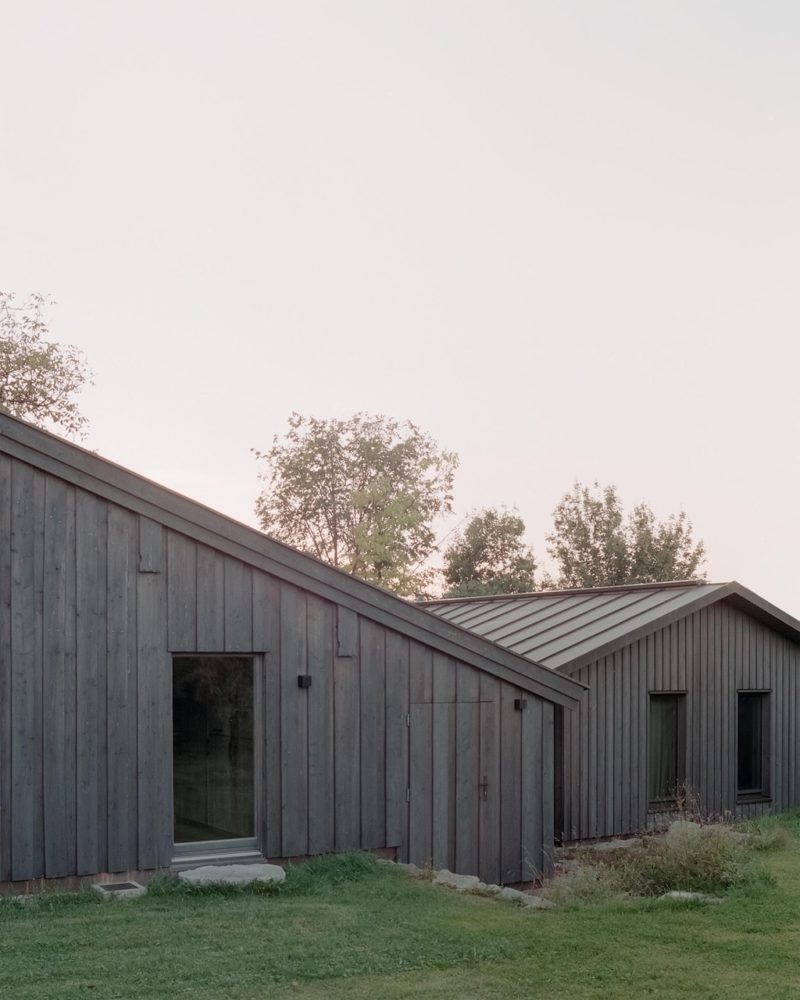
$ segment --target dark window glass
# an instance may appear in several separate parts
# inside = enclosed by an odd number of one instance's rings
[[[684,716],[685,694],[650,694],[648,736],[648,797],[651,804],[668,803],[675,800],[678,787],[685,782]]]
[[[768,692],[740,692],[738,696],[737,763],[737,789],[740,796],[768,794],[768,770],[767,737],[769,721],[768,712]]]
[[[254,836],[254,788],[253,659],[246,657],[205,657],[176,657],[173,662],[173,765],[175,844]]]

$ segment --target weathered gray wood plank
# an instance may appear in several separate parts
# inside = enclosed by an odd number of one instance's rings
[[[408,829],[409,813],[406,792],[409,786],[409,727],[409,640],[393,631],[387,631],[386,636],[386,847],[397,847],[397,860],[408,861]]]
[[[480,682],[480,766],[482,789],[480,805],[480,878],[487,883],[496,883],[500,881],[500,735],[499,715],[500,682],[495,678],[482,674]]]
[[[720,611],[721,634],[720,661],[716,669],[716,677],[720,692],[719,696],[720,708],[720,731],[717,745],[720,758],[719,796],[722,808],[726,808],[731,799],[730,793],[731,783],[731,762],[734,758],[735,752],[732,739],[733,735],[732,723],[733,715],[731,711],[730,688],[733,642],[733,613],[725,606],[721,606]]]
[[[335,847],[337,851],[354,850],[360,848],[361,832],[360,819],[361,809],[360,705],[360,682],[358,656],[335,657],[334,664],[334,744],[335,794]]]
[[[456,665],[452,659],[439,653],[434,653],[432,686],[434,704],[432,725],[433,755],[433,811],[432,850],[434,866],[452,869],[455,863],[455,812],[456,790],[455,759],[455,721]]]
[[[623,779],[623,760],[627,755],[624,750],[627,727],[624,716],[627,707],[624,703],[624,692],[626,679],[623,668],[623,658],[622,651],[618,651],[610,658],[613,662],[614,684],[613,723],[612,727],[613,737],[613,775],[614,803],[613,818],[614,830],[618,831],[624,828],[623,816],[625,811],[624,799],[627,789]]]
[[[480,672],[474,668],[460,662],[457,663],[456,680],[456,698],[457,702],[480,702]]]
[[[500,804],[500,821],[501,837],[500,858],[501,874],[504,882],[517,882],[522,880],[521,807],[522,758],[521,730],[523,714],[528,711],[532,699],[526,698],[526,709],[515,710],[514,701],[523,697],[523,693],[502,682],[500,686],[500,707],[499,711],[501,735]]]
[[[604,813],[604,832],[607,836],[614,830],[615,798],[615,735],[618,725],[614,713],[616,677],[614,667],[614,659],[613,655],[605,657],[606,694],[605,698],[604,757],[605,773],[604,780],[606,795]]]
[[[336,611],[337,648],[336,652],[338,657],[354,657],[358,655],[359,641],[359,619],[356,612],[337,604]]]
[[[12,725],[11,656],[0,656],[0,882],[9,880],[11,876],[11,737]],[[6,455],[0,455],[0,649],[11,650],[11,461]]]
[[[542,851],[544,874],[547,878],[552,877],[554,866],[553,841],[554,811],[554,742],[553,738],[554,728],[554,706],[552,702],[542,701],[542,727],[542,779],[541,783],[542,805]]]
[[[621,830],[628,834],[636,829],[631,816],[631,760],[635,751],[632,744],[632,727],[631,718],[632,712],[630,647],[626,647],[620,653],[620,683],[621,695],[619,725],[621,738],[620,749],[620,779],[621,789],[620,816]]]
[[[291,585],[281,583],[280,590],[281,700],[282,772],[282,854],[287,857],[305,855],[308,850],[308,691],[298,687],[298,675],[307,673],[306,593]]]
[[[111,872],[119,872],[135,868],[138,860],[137,778],[138,772],[137,757],[136,578],[138,563],[138,524],[134,514],[113,505],[108,511],[107,612],[108,794],[108,865]]]
[[[412,702],[410,709],[411,718],[410,733],[410,797],[409,852],[410,861],[420,866],[431,865],[433,848],[432,831],[432,785],[433,771],[432,748],[433,706],[429,701],[424,703]]]
[[[256,765],[257,787],[256,818],[259,831],[259,845],[267,857],[281,857],[281,707],[280,634],[279,587],[275,578],[261,572],[253,572],[253,648],[262,654],[257,660],[257,673],[255,694],[259,701],[262,724],[261,738],[257,740]]]
[[[41,595],[42,579],[37,557],[43,546],[43,476],[21,463],[15,463],[12,471],[11,522],[11,566],[12,586],[11,621],[12,699],[11,870],[13,879],[35,878],[44,874],[42,815],[43,791],[41,757]]]
[[[722,681],[721,677],[722,667],[722,650],[721,607],[717,604],[710,607],[713,640],[711,649],[710,666],[712,673],[711,681],[713,694],[713,728],[711,736],[713,741],[711,745],[718,748],[722,746],[721,740],[722,734],[721,701]],[[719,815],[722,810],[721,777],[722,763],[722,753],[715,753],[712,771],[712,798],[714,814]]]
[[[218,653],[225,649],[225,558],[218,552],[206,546],[198,545],[196,552],[196,644],[194,648],[197,652]],[[189,573],[191,567],[187,567],[182,573]]]
[[[455,865],[456,776],[455,759],[455,702],[435,701],[433,705],[432,728],[432,764],[433,768],[432,823],[432,858],[434,867],[453,870]]]
[[[43,607],[43,711],[47,722],[43,729],[44,831],[45,873],[49,878],[74,874],[76,863],[75,827],[75,765],[76,745],[75,722],[75,523],[74,490],[59,480],[48,478],[45,483]]]
[[[560,706],[554,706],[554,713],[554,817],[553,836],[555,840],[562,841],[564,837],[565,824],[564,826],[565,770],[564,750],[565,744],[565,710]]]
[[[240,561],[226,558],[224,565],[224,582],[225,592],[224,615],[224,633],[225,651],[229,653],[252,651],[252,569]]]
[[[168,595],[168,639],[170,652],[196,652],[197,588],[197,546],[191,539],[170,530],[167,535]]]
[[[606,680],[605,659],[600,659],[594,671],[596,698],[595,750],[594,757],[590,764],[590,779],[595,790],[595,795],[592,833],[593,837],[603,836],[605,828],[605,809],[606,797],[605,793],[606,761],[605,751],[606,741]]]
[[[699,659],[700,681],[700,695],[702,716],[701,725],[701,747],[707,746],[709,738],[713,739],[713,708],[709,690],[710,672],[710,640],[712,636],[707,608],[699,613],[700,637],[700,654]],[[702,800],[702,808],[706,811],[712,810],[712,755],[701,751],[700,758],[700,784]]]
[[[139,559],[138,568],[140,573],[163,573],[165,568],[165,556],[163,538],[164,532],[161,524],[145,516],[139,516],[138,520],[139,526]]]
[[[701,696],[701,648],[700,618],[699,614],[693,614],[691,621],[691,657],[693,682],[692,689],[692,751],[691,756],[693,763],[690,782],[695,792],[699,793],[702,779],[701,772],[702,737],[704,726],[704,708]]]
[[[308,732],[309,854],[321,854],[333,851],[335,842],[334,788],[333,677],[334,605],[312,595],[307,596],[308,672],[312,679],[312,685],[308,692]]]
[[[466,874],[477,874],[479,867],[479,832],[480,760],[479,756],[480,740],[480,702],[471,699],[463,701],[459,700],[456,705],[456,778],[455,871]],[[462,688],[461,677],[459,672],[459,696]]]
[[[78,491],[76,498],[76,582],[78,611],[76,627],[77,681],[76,702],[77,728],[77,870],[78,876],[107,871],[107,751],[106,636],[107,506],[105,502],[84,491]]]
[[[629,723],[630,728],[629,741],[630,769],[629,773],[630,791],[630,832],[636,831],[643,827],[646,818],[643,813],[641,805],[640,782],[640,766],[641,752],[639,742],[639,711],[640,697],[638,651],[637,644],[627,646],[626,652],[628,657],[629,695],[630,700]]]
[[[412,640],[410,647],[410,703],[430,703],[433,699],[433,668],[432,649]]]
[[[521,807],[520,812],[522,852],[523,857],[522,878],[528,880],[541,878],[545,867],[542,835],[544,820],[544,811],[542,777],[543,742],[542,723],[542,700],[535,698],[530,700],[521,720],[522,765],[521,780]]]
[[[386,839],[385,818],[386,770],[385,747],[385,697],[386,693],[385,670],[385,633],[382,627],[365,619],[361,621],[360,636],[360,716],[361,751],[361,846],[366,849],[384,847]]]
[[[139,570],[136,582],[136,598],[138,766],[137,780],[138,794],[138,865],[143,870],[169,865],[171,859],[173,839],[172,816],[172,789],[169,780],[171,769],[166,763],[171,760],[172,704],[172,661],[168,652],[167,629],[166,575],[163,571],[165,543],[162,526],[150,524],[145,531],[139,523],[139,566],[148,566],[147,572]]]
[[[579,776],[581,784],[581,820],[579,825],[580,837],[585,838],[591,835],[592,786],[590,776],[590,761],[592,753],[592,743],[594,727],[593,712],[595,697],[593,686],[588,684],[589,679],[592,675],[590,666],[580,671],[579,675],[589,688],[587,698],[584,706],[581,710],[581,723]]]
[[[565,819],[565,840],[573,840],[579,836],[582,794],[579,772],[581,756],[581,738],[584,710],[579,708],[572,711],[564,710],[565,728],[568,734],[568,741],[565,745],[565,755],[564,768],[566,797],[568,804],[568,810]]]
[[[456,749],[455,758],[456,780],[455,825],[455,856],[456,870],[462,873],[472,874],[477,873],[479,866],[480,761],[479,757],[480,737],[480,672],[468,665],[459,662],[456,666]]]

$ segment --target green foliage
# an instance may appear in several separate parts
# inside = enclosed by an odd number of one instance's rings
[[[792,839],[791,817],[784,815],[769,814],[749,821],[745,828],[748,838],[748,846],[757,851],[771,851],[786,848]]]
[[[587,863],[546,883],[540,893],[545,898],[559,905],[597,905],[624,898],[624,894],[613,871],[607,865]]]
[[[684,511],[659,522],[647,504],[637,505],[626,519],[620,498],[614,486],[601,487],[596,481],[590,488],[576,482],[571,492],[564,495],[554,510],[554,531],[547,536],[548,552],[558,565],[558,578],[546,585],[568,588],[607,586],[705,578],[700,568],[706,558],[703,541],[693,542],[692,525]]]
[[[49,332],[43,313],[45,298],[39,294],[32,294],[18,305],[12,293],[0,292],[0,408],[14,416],[45,426],[61,427],[69,435],[81,435],[86,425],[86,418],[81,415],[74,397],[91,378],[91,372],[81,351],[70,345],[61,345],[48,340]]]
[[[291,893],[306,894],[323,893],[337,887],[361,882],[380,875],[381,864],[374,855],[361,852],[333,854],[312,858],[300,864],[288,866],[284,890]]]
[[[267,452],[253,451],[266,466],[259,478],[266,484],[255,505],[261,527],[276,538],[363,579],[404,596],[422,595],[433,573],[423,565],[435,548],[434,519],[452,509],[452,487],[458,457],[440,449],[434,440],[410,422],[399,422],[382,415],[357,414],[347,420],[306,418],[294,412],[289,420],[289,429],[284,437],[275,436],[272,446]]]
[[[525,526],[520,516],[505,510],[485,509],[472,518],[466,527],[444,552],[444,577],[447,587],[444,597],[455,597],[528,592],[535,589],[534,575],[536,567],[532,550],[522,542]]]

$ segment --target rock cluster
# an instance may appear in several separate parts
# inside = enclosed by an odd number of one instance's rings
[[[454,873],[447,869],[429,871],[412,864],[398,863],[394,866],[414,876],[430,876],[433,884],[447,887],[460,892],[497,897],[503,899],[513,901],[527,908],[548,909],[555,907],[552,902],[541,897],[509,887],[484,883],[475,875],[466,875]]]

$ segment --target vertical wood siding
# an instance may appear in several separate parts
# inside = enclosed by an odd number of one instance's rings
[[[686,692],[686,766],[689,788],[704,813],[745,817],[800,805],[800,691],[798,687],[800,647],[730,604],[720,602],[690,615],[574,672],[573,677],[591,687],[584,712],[564,713],[565,772],[572,776],[565,784],[564,830],[556,833],[572,840],[632,833],[647,828],[647,730],[648,696],[651,692]],[[736,731],[737,691],[749,688],[770,690],[770,803],[736,803]]]
[[[395,848],[398,859],[436,865],[511,883],[551,871],[554,797],[553,705],[411,639],[26,465],[0,455],[0,784],[0,881],[158,868],[169,865],[172,854],[172,654],[193,652],[255,655],[256,833],[263,854],[275,858],[352,849]],[[311,675],[311,687],[299,688],[299,674]]]

